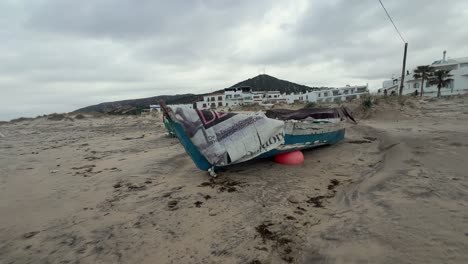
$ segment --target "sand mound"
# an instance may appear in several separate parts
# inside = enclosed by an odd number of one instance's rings
[[[65,114],[61,114],[53,113],[54,114],[49,114],[47,117],[48,120],[56,121],[60,121],[65,119],[67,116]]]
[[[250,104],[252,105],[247,105],[235,106],[231,107],[232,111],[257,111],[266,110],[266,107],[262,105],[256,104]]]
[[[363,98],[354,102],[342,104],[350,108],[356,118],[361,119],[371,119],[394,120],[411,119],[419,115],[421,106],[427,103],[418,97],[417,98],[404,96],[400,98],[395,96],[382,97],[373,97]]]

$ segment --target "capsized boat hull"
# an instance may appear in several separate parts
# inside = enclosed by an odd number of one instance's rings
[[[278,154],[317,147],[325,145],[332,145],[344,139],[345,133],[345,128],[341,127],[340,128],[326,132],[310,134],[300,135],[285,134],[285,143],[277,148],[261,154],[253,159],[265,158],[274,156]],[[200,170],[208,171],[211,169],[215,169],[230,166],[231,164],[224,166],[214,166],[208,162],[208,161],[193,143],[185,132],[182,126],[178,123],[168,119],[168,124],[172,129],[195,164]]]

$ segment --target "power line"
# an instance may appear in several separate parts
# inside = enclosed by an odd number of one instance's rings
[[[379,1],[381,5],[388,17],[390,21],[393,25],[395,29],[404,43],[406,43],[406,42],[403,37],[402,35],[393,21],[391,17],[385,7],[381,0],[377,0]]]

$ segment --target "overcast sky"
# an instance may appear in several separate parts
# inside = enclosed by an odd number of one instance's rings
[[[309,1],[238,0],[234,1],[216,1],[92,0],[85,1],[69,0],[0,0],[0,121],[22,116],[34,116],[45,113],[71,111],[81,107],[102,102],[167,94],[208,92],[230,86],[239,81],[256,76],[265,69],[267,74],[294,82],[311,86],[336,86],[369,84],[373,90],[379,88],[383,80],[401,72],[403,45],[377,0]],[[443,49],[452,58],[468,56],[468,0],[420,1],[383,0],[409,45],[407,67],[430,63],[441,58]]]

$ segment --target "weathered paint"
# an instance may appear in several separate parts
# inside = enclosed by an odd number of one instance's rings
[[[320,133],[317,133],[305,135],[297,135],[285,134],[285,144],[276,149],[267,152],[253,159],[264,158],[274,156],[278,154],[298,150],[312,148],[324,145],[334,144],[344,139],[345,131],[344,127],[336,130]],[[200,170],[208,171],[209,169],[213,167],[199,151],[186,134],[181,125],[168,119],[168,124],[174,131],[186,151]],[[222,167],[225,167],[234,164],[230,164]]]

